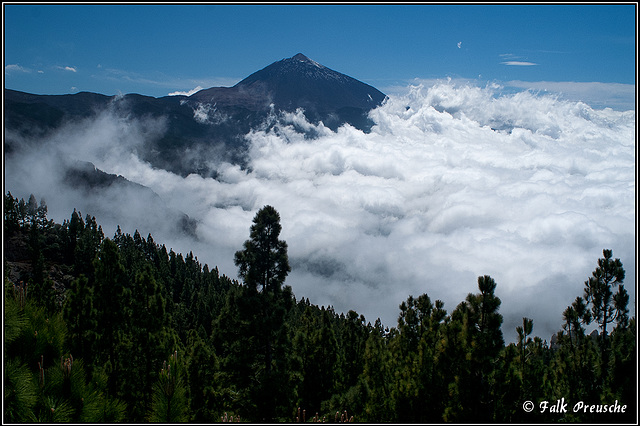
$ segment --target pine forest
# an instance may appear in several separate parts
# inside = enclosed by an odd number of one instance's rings
[[[501,301],[496,295],[497,282],[487,275],[477,277],[477,289],[454,307],[425,295],[409,296],[400,304],[396,325],[371,322],[353,310],[341,314],[329,306],[318,306],[303,295],[295,295],[285,279],[291,270],[278,211],[265,205],[247,225],[247,239],[234,255],[239,279],[230,279],[213,266],[200,263],[194,253],[180,254],[136,230],[132,236],[118,228],[113,237],[105,236],[95,218],[75,211],[61,225],[47,218],[47,205],[33,197],[18,200],[8,193],[4,197],[4,423],[43,422],[106,423],[119,422],[255,422],[484,423],[499,422],[544,423],[554,422],[637,423],[637,363],[635,315],[629,313],[629,296],[624,287],[625,268],[610,249],[604,249],[601,258],[593,260],[593,274],[585,277],[584,290],[564,312],[553,342],[536,336],[533,320],[523,317],[516,342],[506,343],[502,331]]]

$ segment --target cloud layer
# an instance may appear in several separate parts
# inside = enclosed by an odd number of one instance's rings
[[[292,271],[287,280],[297,297],[307,297],[318,305],[332,305],[338,311],[356,310],[372,322],[379,316],[386,326],[395,326],[399,304],[409,296],[427,293],[433,299],[442,299],[449,313],[470,292],[477,291],[477,276],[489,274],[497,281],[506,340],[512,340],[523,315],[534,319],[534,334],[547,339],[560,328],[562,311],[580,294],[604,248],[611,248],[624,264],[631,301],[635,300],[635,111],[594,110],[585,104],[524,92],[500,96],[498,87],[481,88],[444,81],[430,87],[414,86],[404,96],[391,96],[386,104],[370,113],[377,126],[367,135],[347,125],[334,132],[321,125],[314,128],[319,137],[311,140],[295,132],[292,127],[312,127],[301,113],[289,114],[273,132],[255,131],[247,136],[251,143],[248,171],[227,163],[217,165],[218,180],[193,175],[183,178],[141,162],[130,147],[142,142],[156,126],[151,123],[133,123],[109,116],[70,128],[56,139],[65,141],[66,155],[94,162],[99,168],[152,188],[170,208],[183,211],[198,221],[198,242],[179,239],[145,212],[146,232],[178,251],[193,251],[203,263],[219,266],[221,272],[234,277],[233,253],[242,247],[256,210],[269,203],[282,214],[282,238],[288,242]],[[17,157],[6,161],[6,189],[21,197],[37,191],[47,198],[53,219],[67,219],[75,206],[90,214],[71,190],[48,188],[46,173],[26,173]],[[133,233],[131,215],[122,230]],[[55,197],[64,200],[53,208]]]

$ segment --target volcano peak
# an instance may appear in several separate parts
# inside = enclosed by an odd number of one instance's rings
[[[309,61],[309,58],[303,54],[301,53],[299,53],[297,54],[290,59],[293,59],[301,61]]]
[[[303,54],[299,53],[289,59],[291,60],[295,60],[313,65],[319,68],[324,68],[322,65],[315,61],[309,58]]]

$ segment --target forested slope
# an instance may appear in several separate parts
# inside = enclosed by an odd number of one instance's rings
[[[248,226],[249,238],[235,257],[242,283],[228,278],[213,267],[201,264],[193,253],[180,254],[135,231],[132,236],[119,230],[107,239],[93,217],[74,211],[61,225],[47,219],[46,205],[34,198],[19,200],[8,193],[4,201],[4,421],[140,422],[151,421],[171,422],[266,421],[467,422],[553,422],[558,421],[637,422],[636,320],[629,316],[623,265],[606,249],[585,283],[585,290],[564,313],[554,345],[534,336],[534,322],[524,317],[517,343],[504,344],[501,328],[500,299],[495,295],[496,283],[490,276],[478,276],[478,290],[448,312],[441,300],[432,301],[426,293],[401,303],[397,323],[390,329],[377,320],[373,324],[354,311],[339,314],[330,307],[318,307],[284,284],[289,268],[286,242],[279,240],[280,216],[271,206],[263,207]],[[586,335],[586,325],[596,324],[600,334]]]

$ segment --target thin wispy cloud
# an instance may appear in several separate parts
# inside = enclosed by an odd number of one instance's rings
[[[29,69],[21,66],[17,64],[9,64],[5,66],[5,73],[19,72],[22,73],[29,73],[32,71]]]
[[[499,56],[502,60],[501,65],[512,66],[535,66],[540,64],[533,62],[529,61],[525,56],[518,55],[511,53],[505,53],[503,54],[499,54]]]
[[[540,64],[526,61],[504,61],[506,62],[501,62],[502,65],[513,66],[535,66]]]
[[[58,66],[57,68],[61,70],[67,71],[75,73],[77,72],[77,68],[69,66]]]
[[[157,72],[145,75],[135,72],[119,69],[99,66],[96,72],[92,77],[96,79],[104,79],[122,83],[127,86],[160,88],[173,89],[180,87],[193,87],[195,88],[187,91],[179,90],[174,90],[168,93],[169,96],[182,95],[188,96],[204,88],[215,87],[229,87],[234,85],[242,79],[225,77],[217,78],[181,78]],[[127,89],[121,89],[126,93]]]

